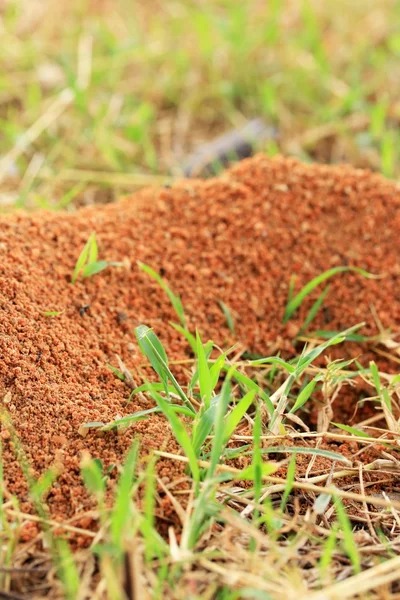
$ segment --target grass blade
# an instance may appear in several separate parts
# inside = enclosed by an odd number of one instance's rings
[[[158,405],[168,420],[174,433],[175,437],[177,441],[184,451],[189,463],[190,469],[197,488],[200,480],[200,470],[197,462],[197,458],[195,450],[191,440],[187,432],[179,418],[177,417],[175,412],[170,405],[161,395],[154,391],[154,397]]]
[[[376,278],[376,276],[361,268],[348,266],[340,266],[329,269],[314,278],[304,286],[296,296],[290,299],[290,300],[287,304],[284,312],[283,323],[287,323],[294,313],[299,307],[307,296],[319,285],[324,281],[339,273],[346,272],[354,272],[361,275],[366,278]]]
[[[198,369],[199,383],[201,399],[205,407],[209,408],[212,395],[213,391],[210,372],[204,348],[198,331],[196,331],[196,350],[198,365]]]
[[[73,284],[75,283],[88,258],[89,252],[92,242],[95,237],[95,232],[92,232],[80,254],[77,261],[72,275],[71,282]]]
[[[154,279],[155,279],[160,286],[167,295],[174,309],[178,316],[182,326],[186,329],[186,321],[183,306],[180,297],[173,292],[169,287],[161,276],[154,270],[149,266],[141,262],[138,263],[140,269],[142,270]]]

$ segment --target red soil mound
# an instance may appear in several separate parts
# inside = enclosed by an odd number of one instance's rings
[[[167,322],[177,320],[169,301],[158,285],[136,266],[139,259],[166,277],[173,290],[181,295],[190,327],[222,345],[233,341],[218,303],[221,299],[230,309],[235,319],[237,337],[249,351],[263,353],[290,350],[293,327],[281,325],[291,274],[297,273],[299,286],[332,266],[350,264],[387,276],[377,281],[350,274],[337,275],[314,327],[339,330],[366,319],[366,333],[378,333],[369,308],[373,305],[384,327],[399,328],[400,322],[400,192],[394,184],[368,172],[344,167],[305,166],[294,160],[259,156],[244,162],[220,178],[206,182],[184,181],[169,189],[148,189],[115,205],[83,209],[75,214],[17,214],[1,218],[0,247],[0,293],[3,316],[0,327],[0,392],[36,474],[49,467],[58,458],[64,468],[47,501],[54,515],[70,516],[90,505],[79,477],[80,452],[86,448],[106,464],[119,463],[133,435],[138,434],[146,449],[172,447],[170,430],[161,416],[132,426],[125,437],[110,433],[98,438],[93,432],[84,438],[77,432],[83,422],[107,421],[142,408],[137,399],[127,407],[128,390],[105,366],[115,362],[117,352],[139,381],[138,367],[143,361],[134,340],[134,327],[144,323],[155,328],[171,358],[184,358],[188,346]],[[72,286],[69,281],[77,258],[91,231],[95,229],[102,259],[130,262],[130,268],[112,268]],[[27,501],[26,488],[16,462],[7,430],[2,430],[7,489]],[[160,476],[173,477],[171,464],[160,461]],[[45,316],[44,311],[63,311],[58,317]],[[297,317],[300,324],[311,299]]]

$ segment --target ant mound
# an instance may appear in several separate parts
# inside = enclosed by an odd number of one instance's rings
[[[400,192],[395,184],[369,172],[348,167],[306,166],[292,159],[257,156],[241,163],[218,178],[206,181],[184,180],[169,188],[144,190],[114,205],[88,207],[71,214],[38,213],[1,216],[0,240],[1,347],[0,382],[3,407],[2,438],[5,479],[8,492],[18,495],[22,510],[29,510],[29,494],[21,469],[22,449],[34,477],[56,464],[59,474],[46,498],[51,514],[58,519],[81,515],[91,504],[80,477],[80,461],[84,450],[103,461],[105,468],[120,462],[135,435],[147,453],[153,449],[179,452],[165,418],[159,414],[138,422],[122,433],[111,431],[101,435],[93,429],[83,436],[83,423],[107,422],[150,406],[150,400],[137,395],[128,403],[130,390],[106,365],[118,367],[117,354],[140,385],[150,375],[135,339],[134,329],[142,323],[152,328],[163,343],[170,360],[187,361],[171,369],[186,383],[191,376],[192,356],[184,337],[169,323],[179,321],[169,299],[158,283],[138,266],[139,261],[154,269],[182,299],[188,329],[226,348],[235,343],[237,352],[268,356],[298,354],[302,348],[293,344],[300,329],[300,342],[317,330],[340,331],[364,321],[359,333],[374,341],[341,345],[338,357],[356,357],[364,366],[372,356],[388,372],[395,370],[399,358],[394,340],[400,324]],[[294,293],[319,274],[338,266],[355,266],[381,278],[368,278],[355,271],[344,271],[332,277],[323,305],[306,331],[301,331],[307,314],[324,287],[317,287],[304,301],[286,324],[282,323],[291,279],[295,275]],[[83,246],[95,230],[100,259],[123,263],[71,284],[71,276]],[[182,476],[182,468],[165,458],[158,461],[158,475],[165,483]],[[342,423],[353,414],[356,406],[348,406],[349,396],[336,399]],[[227,307],[234,323],[234,334],[230,330],[220,302]],[[377,346],[377,334],[389,330],[385,346]]]

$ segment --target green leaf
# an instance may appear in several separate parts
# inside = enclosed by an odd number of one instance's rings
[[[361,559],[352,529],[351,523],[340,498],[336,496],[335,501],[335,508],[337,517],[343,536],[343,541],[342,543],[347,554],[353,566],[355,573],[359,573],[361,570]]]
[[[359,274],[366,278],[376,278],[376,276],[358,267],[346,266],[338,266],[330,269],[315,277],[303,287],[297,295],[289,300],[284,311],[283,323],[287,323],[294,313],[299,307],[307,296],[319,285],[324,281],[339,273],[346,272],[354,272]]]
[[[254,360],[249,363],[252,366],[257,366],[267,364],[271,364],[283,367],[284,369],[290,373],[292,373],[296,370],[294,366],[278,357],[266,357],[268,358],[263,358]]]
[[[121,426],[126,426],[138,421],[143,420],[147,418],[152,414],[163,412],[159,407],[152,407],[152,408],[141,411],[122,417],[104,425],[105,424],[101,423],[102,428],[100,429],[103,431],[109,431]],[[194,412],[184,406],[172,404],[170,404],[172,410],[176,413],[182,414],[189,417],[193,418]]]
[[[56,571],[64,590],[64,598],[67,600],[76,600],[79,594],[80,582],[80,576],[72,553],[66,540],[58,537],[54,541],[54,555],[56,558]]]
[[[259,397],[263,400],[267,407],[269,413],[271,416],[274,412],[275,408],[266,392],[254,381],[242,373],[236,370],[232,371],[232,378],[242,384],[250,390],[254,390]],[[222,368],[227,371],[229,367],[225,366]]]
[[[95,459],[83,458],[81,465],[81,470],[82,474],[85,484],[89,491],[93,493],[96,497],[98,501],[102,501],[104,497],[105,489],[105,483],[103,474],[103,470],[101,465],[101,461]]]
[[[89,263],[83,267],[82,272],[82,277],[85,278],[92,276],[104,270],[109,266],[109,262],[103,260],[97,262]]]
[[[52,469],[48,469],[31,487],[30,492],[35,501],[40,501],[45,494],[49,491],[52,485],[57,479],[57,472]]]
[[[280,505],[280,509],[282,513],[284,512],[287,502],[293,487],[293,483],[295,479],[296,465],[296,453],[294,453],[291,458],[287,469],[286,482],[285,488]]]
[[[297,335],[299,336],[308,328],[309,324],[313,321],[322,305],[328,292],[329,292],[330,286],[328,285],[322,292],[313,305],[307,315],[306,318]]]
[[[381,388],[380,377],[378,369],[376,364],[374,361],[370,361],[369,365],[377,393],[379,396],[381,393]]]
[[[225,427],[224,422],[224,418],[231,399],[231,389],[229,375],[228,375],[222,387],[221,393],[218,400],[217,409],[215,420],[214,435],[210,458],[210,463],[207,472],[207,479],[210,479],[214,477],[216,468],[224,449],[224,431]]]
[[[197,457],[199,457],[204,443],[210,433],[213,426],[214,426],[217,412],[217,405],[220,399],[219,395],[213,398],[210,406],[202,415],[198,415],[193,425],[192,434],[192,443]]]
[[[110,519],[110,525],[111,537],[114,544],[122,550],[123,546],[122,536],[124,532],[130,516],[130,508],[132,500],[132,492],[135,481],[135,470],[138,456],[139,444],[135,439],[125,459],[118,482],[113,506]]]
[[[368,434],[363,431],[350,426],[333,422],[331,424],[340,429],[356,436],[364,438],[364,437],[368,438],[369,436]]]
[[[170,380],[177,393],[185,405],[194,413],[196,412],[192,404],[173,375],[168,366],[168,359],[165,351],[159,339],[150,328],[145,325],[140,325],[134,330],[138,341],[139,346],[142,352],[149,360],[153,368],[160,377],[164,384],[166,393],[168,394],[168,380]]]
[[[116,377],[122,381],[126,380],[125,379],[125,376],[120,370],[108,363],[106,363],[106,367],[113,372]]]
[[[157,272],[147,265],[141,262],[138,262],[139,268],[145,272],[157,281],[157,282],[167,295],[170,300],[173,307],[178,316],[182,326],[186,329],[186,323],[183,306],[180,297],[175,294],[169,287],[163,279]]]
[[[187,432],[179,418],[176,416],[175,412],[170,405],[161,395],[154,391],[154,396],[159,406],[169,422],[174,433],[176,439],[178,443],[182,448],[188,460],[190,469],[192,473],[197,488],[200,481],[200,470],[197,462],[197,458],[195,450]]]
[[[256,394],[256,390],[251,390],[244,396],[240,399],[225,419],[224,428],[224,445],[228,442],[235,430],[238,425],[239,424],[249,408],[254,401]]]
[[[224,353],[220,355],[210,367],[211,387],[213,391],[216,387],[220,377],[220,374],[222,369],[225,364],[226,358],[226,353]]]
[[[234,323],[233,318],[230,311],[226,305],[223,301],[219,301],[219,304],[221,308],[226,319],[227,325],[232,335],[235,335]]]
[[[196,331],[196,350],[198,365],[199,383],[201,399],[207,409],[209,406],[213,391],[211,380],[210,369],[209,369],[207,360],[203,345],[198,331]]]
[[[93,232],[89,239],[89,243],[88,256],[87,262],[90,264],[96,262],[98,257],[98,247],[95,234]]]
[[[193,354],[196,354],[196,338],[184,327],[178,324],[170,322],[170,325],[177,331],[182,335],[183,335],[189,344],[192,350]]]
[[[239,473],[235,474],[233,478],[236,480],[247,480],[254,481],[256,476],[255,472],[254,465],[250,465]],[[276,465],[271,463],[263,462],[261,466],[261,477],[266,477],[274,473],[277,469]]]
[[[293,413],[300,409],[309,399],[313,392],[317,382],[321,378],[317,377],[310,381],[301,391],[298,396],[294,405],[290,411],[290,413]]]
[[[80,254],[77,261],[72,275],[71,282],[73,285],[76,281],[76,280],[84,266],[87,260],[92,242],[92,240],[95,236],[95,232],[92,232]]]

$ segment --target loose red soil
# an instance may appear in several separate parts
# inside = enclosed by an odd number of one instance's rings
[[[293,324],[281,325],[291,274],[297,274],[299,287],[329,267],[350,264],[386,277],[375,281],[350,273],[336,276],[314,328],[338,330],[366,320],[365,334],[378,333],[371,311],[372,305],[384,327],[400,330],[400,191],[396,185],[376,175],[347,167],[305,166],[292,159],[269,159],[261,155],[244,162],[217,179],[206,181],[183,181],[168,189],[148,189],[116,204],[83,209],[74,214],[37,213],[8,215],[1,218],[0,245],[0,292],[2,315],[0,327],[0,391],[36,476],[56,462],[63,469],[47,500],[53,516],[60,519],[84,512],[91,504],[80,479],[80,457],[85,449],[108,465],[120,462],[134,435],[139,437],[143,448],[177,450],[165,419],[157,416],[132,426],[124,436],[111,432],[99,438],[94,432],[82,438],[78,430],[85,421],[108,421],[143,408],[137,398],[127,407],[128,390],[106,367],[107,362],[116,366],[116,352],[141,383],[144,361],[135,344],[134,327],[143,323],[155,328],[171,359],[188,358],[187,344],[168,323],[177,320],[169,301],[157,284],[138,268],[137,261],[145,262],[164,276],[174,291],[181,295],[191,331],[197,327],[204,336],[224,346],[233,341],[218,303],[221,299],[233,313],[237,338],[248,351],[264,354],[293,351],[292,338],[313,300],[307,301]],[[96,233],[102,259],[125,262],[125,268],[110,268],[100,274],[70,285],[70,278],[79,253],[93,229]],[[6,428],[2,430],[7,490],[18,495],[24,508],[28,508],[27,492]],[[182,469],[166,461],[159,461],[159,473],[166,483],[182,475]],[[354,412],[354,398],[348,393],[335,403],[343,412],[335,417],[343,422]],[[358,356],[362,363],[369,357],[366,346],[347,345],[338,355]],[[44,311],[63,311],[58,317],[45,316]],[[396,370],[396,363],[386,363],[384,369]]]

